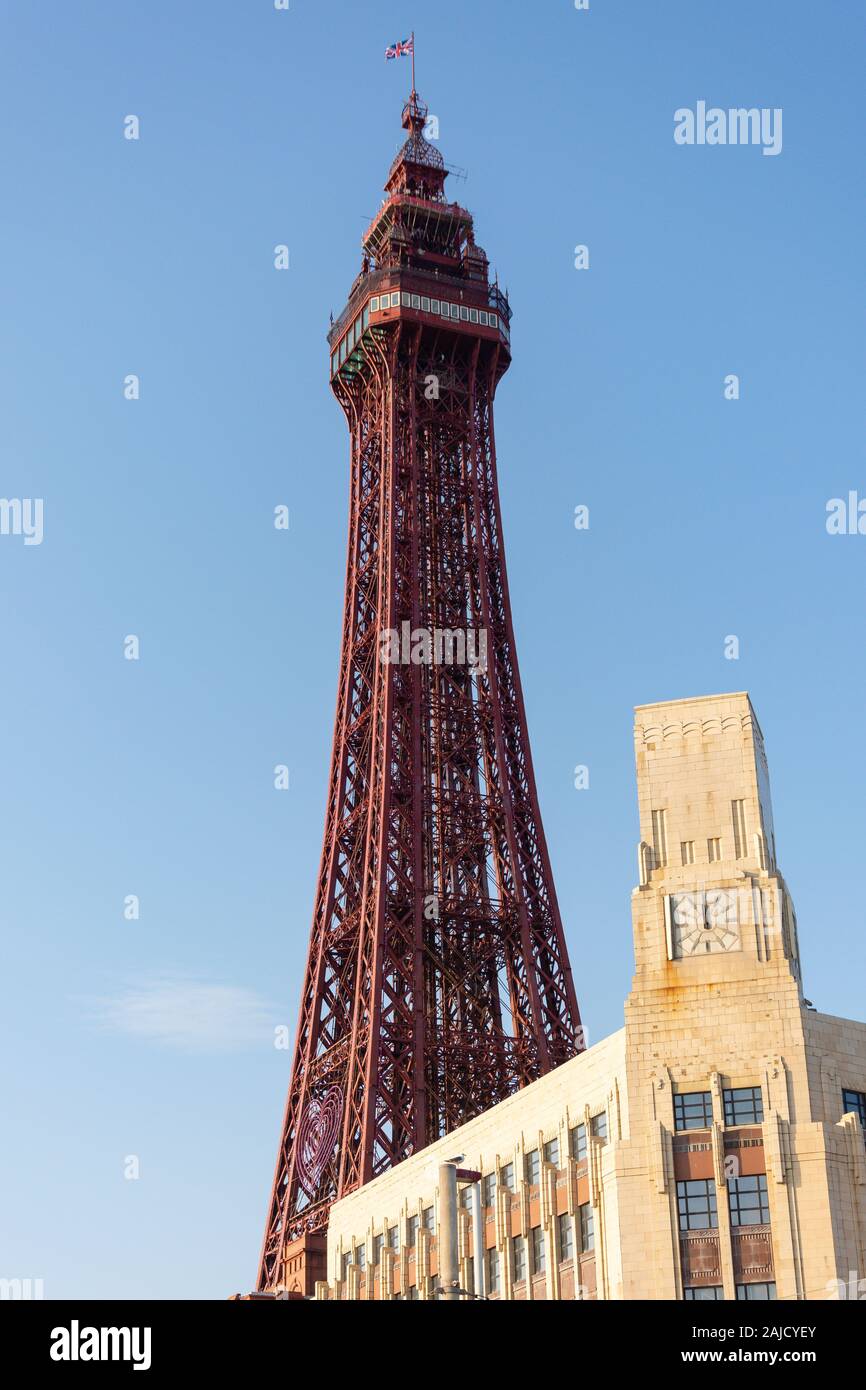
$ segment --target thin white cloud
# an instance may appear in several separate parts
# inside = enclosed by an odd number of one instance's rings
[[[188,1052],[219,1052],[240,1050],[248,1047],[273,1045],[275,1019],[270,1005],[252,990],[242,987],[206,983],[184,978],[158,977],[123,989],[113,996],[89,1000],[92,1016],[105,1029]]]

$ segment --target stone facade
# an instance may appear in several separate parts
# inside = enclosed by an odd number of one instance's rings
[[[334,1205],[328,1234],[326,1278],[316,1284],[317,1298],[437,1298],[437,1165],[462,1154],[461,1167],[482,1173],[482,1183],[466,1183],[459,1221],[461,1288],[494,1299],[839,1298],[866,1295],[866,1024],[817,1014],[802,996],[796,915],[778,866],[762,734],[747,694],[739,693],[641,706],[636,710],[635,737],[641,839],[632,908],[636,966],[623,1029]]]

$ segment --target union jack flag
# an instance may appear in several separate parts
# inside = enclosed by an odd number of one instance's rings
[[[395,42],[386,49],[385,56],[388,60],[410,55],[414,52],[414,43],[412,37],[406,40]]]

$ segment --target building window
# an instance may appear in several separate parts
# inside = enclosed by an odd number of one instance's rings
[[[482,310],[483,311],[479,311],[479,315],[480,323],[484,326],[488,326],[488,316],[487,312]]]
[[[844,1088],[842,1093],[843,1105],[843,1113],[855,1113],[859,1118],[861,1126],[866,1132],[866,1093],[850,1090]]]
[[[410,293],[406,292],[401,292],[400,301],[403,307],[411,307],[411,297]]]
[[[707,839],[708,858],[709,862],[718,862],[721,858],[721,842],[719,838],[713,837]]]
[[[758,1124],[763,1122],[763,1114],[762,1095],[760,1086],[728,1089],[724,1090],[724,1108],[726,1125],[735,1125]]]
[[[432,1205],[423,1209],[422,1216],[422,1224],[424,1229],[431,1232],[434,1230],[434,1208]]]
[[[574,1252],[574,1232],[572,1220],[568,1213],[558,1215],[558,1236],[560,1261],[565,1261],[573,1258]]]
[[[421,296],[421,308],[422,312],[428,313],[430,312],[431,304],[429,297]]]
[[[362,332],[368,326],[369,320],[369,311],[366,305],[362,311],[361,320],[361,324]]]
[[[473,308],[474,309],[470,309],[470,322],[474,324],[478,324],[479,318],[478,310]]]
[[[731,1220],[731,1226],[768,1225],[770,1221],[766,1174],[759,1174],[728,1179],[728,1189]]]
[[[699,1286],[695,1287],[685,1287],[683,1292],[685,1301],[723,1301],[724,1297],[724,1291],[723,1286]]]
[[[409,1218],[407,1225],[407,1244],[410,1249],[415,1247],[417,1243],[417,1236],[419,1228],[419,1218],[417,1215]]]
[[[559,1143],[557,1138],[545,1143],[544,1148],[544,1161],[558,1167],[559,1157]]]
[[[594,1250],[594,1214],[590,1202],[579,1205],[578,1210],[580,1238],[580,1247],[581,1253],[587,1253]]]
[[[535,1227],[531,1229],[532,1252],[532,1272],[537,1275],[545,1272],[546,1264],[546,1250],[543,1227]]]
[[[674,1108],[675,1130],[680,1131],[710,1128],[713,1121],[712,1098],[710,1091],[674,1094]]]
[[[527,1250],[525,1238],[517,1235],[513,1241],[513,1281],[518,1282],[525,1280],[527,1276]]]
[[[420,309],[421,305],[420,296],[413,294],[411,297],[411,307],[416,310]]]
[[[652,833],[655,868],[667,866],[667,814],[666,809],[652,810]]]
[[[494,1205],[496,1188],[496,1178],[495,1174],[487,1174],[482,1179],[482,1205],[485,1207],[490,1207]]]
[[[500,1167],[500,1186],[504,1189],[510,1191],[514,1191],[514,1167],[513,1163],[509,1163]]]
[[[400,1245],[399,1232],[399,1225],[394,1225],[387,1230],[387,1243],[389,1248],[393,1250],[398,1250]]]
[[[745,800],[732,800],[731,805],[732,820],[734,837],[735,857],[739,859],[745,857],[747,852],[745,808]]]
[[[360,1269],[363,1270],[366,1264],[366,1248],[363,1244],[357,1247],[355,1254],[355,1261]]]
[[[538,1185],[540,1178],[540,1164],[539,1153],[536,1148],[525,1155],[525,1180],[530,1185]]]
[[[353,1261],[352,1258],[352,1252],[342,1254],[342,1281],[347,1283],[349,1275],[349,1269]]]
[[[695,860],[694,851],[694,841],[681,842],[681,862],[683,866],[694,864]]]
[[[399,292],[395,292],[391,294],[390,301],[392,308],[398,307],[400,303],[400,296]]]
[[[486,1252],[487,1264],[487,1287],[490,1292],[499,1292],[500,1286],[499,1253],[494,1247]]]
[[[374,1235],[373,1246],[373,1265],[380,1265],[382,1260],[382,1254],[384,1249],[385,1239],[384,1234]]]
[[[467,307],[461,305],[460,310],[460,317],[461,321],[469,321],[469,311]]]
[[[715,1184],[712,1180],[700,1179],[677,1182],[677,1193],[680,1231],[715,1229],[718,1225]]]
[[[488,325],[493,328],[496,328],[498,325],[498,319],[495,313],[490,312],[488,315]]]
[[[451,307],[449,303],[442,301],[440,308],[440,316],[449,319]]]
[[[587,1157],[587,1132],[585,1124],[579,1124],[570,1129],[570,1134],[571,1154],[572,1158],[578,1161]]]
[[[590,1122],[592,1134],[603,1141],[607,1141],[608,1135],[607,1112],[603,1111],[592,1117]]]
[[[470,1209],[473,1207],[474,1197],[473,1199],[474,1184],[466,1184],[460,1187],[458,1200],[461,1207],[465,1209]]]
[[[753,1301],[771,1301],[776,1300],[776,1286],[774,1282],[756,1283],[736,1285],[736,1295],[738,1300]]]
[[[370,304],[370,308],[372,312],[377,312],[379,309],[379,296],[375,296],[371,298]]]

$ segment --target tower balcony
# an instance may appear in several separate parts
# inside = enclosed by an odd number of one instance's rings
[[[504,350],[506,367],[510,359],[510,307],[506,297],[497,285],[480,284],[436,270],[415,270],[400,268],[375,271],[361,278],[353,291],[346,309],[327,336],[331,352],[331,379],[335,378],[347,365],[350,376],[361,364],[365,334],[401,322],[416,323],[436,330],[474,336],[500,346]]]

